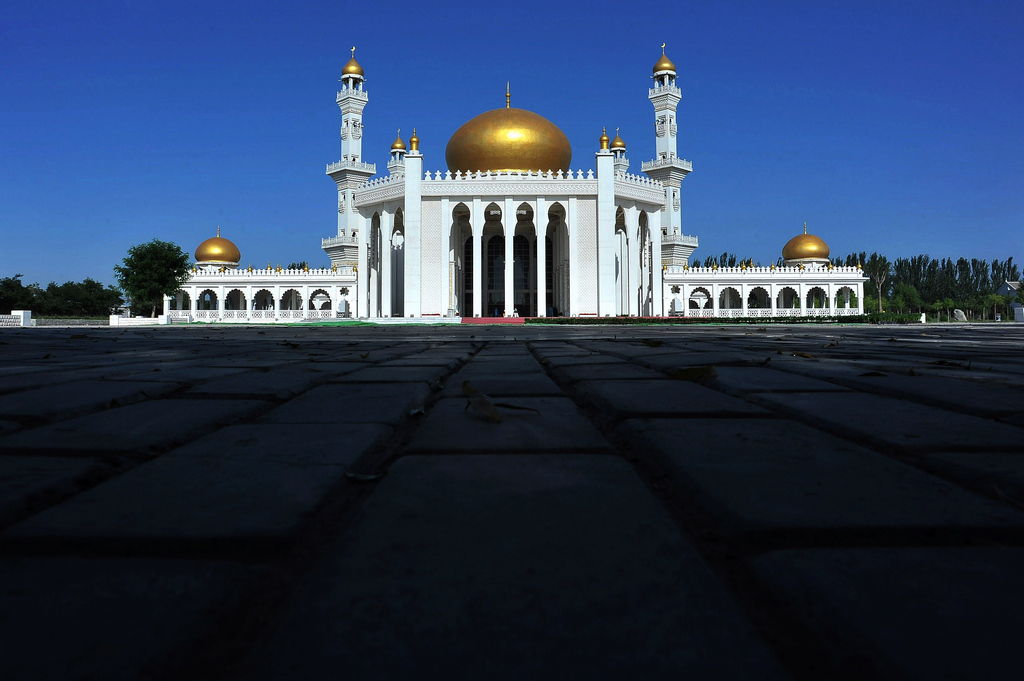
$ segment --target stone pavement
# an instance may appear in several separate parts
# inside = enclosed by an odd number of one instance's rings
[[[123,329],[5,329],[0,334],[0,670],[4,679],[565,679],[1019,679],[1024,662],[1024,326],[901,327],[240,327],[202,326]]]

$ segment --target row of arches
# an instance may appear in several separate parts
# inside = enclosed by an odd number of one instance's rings
[[[302,293],[296,289],[288,289],[282,292],[279,300],[275,300],[274,293],[266,288],[253,292],[251,303],[247,298],[245,291],[236,288],[225,292],[222,301],[216,290],[205,289],[197,293],[194,307],[189,291],[182,291],[179,297],[171,298],[171,310],[195,310],[199,311],[220,310],[332,310],[332,300],[329,292],[321,288],[311,291],[304,307]]]
[[[809,309],[848,308],[852,305],[856,306],[856,292],[851,286],[843,286],[836,290],[834,300],[830,301],[826,289],[816,286],[808,289],[803,302],[798,291],[794,287],[786,286],[779,289],[772,306],[768,290],[760,286],[756,286],[747,293],[746,309],[798,309],[804,307]],[[712,293],[705,287],[699,286],[690,290],[687,305],[687,309],[713,309]],[[718,291],[718,309],[739,309],[743,308],[741,295],[737,287],[725,286]],[[681,308],[681,303],[676,296],[679,292],[679,287],[675,285],[672,289],[674,300],[673,308]]]

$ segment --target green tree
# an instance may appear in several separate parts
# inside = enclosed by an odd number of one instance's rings
[[[863,264],[863,271],[874,287],[878,303],[878,311],[882,312],[882,301],[886,296],[887,291],[886,284],[890,277],[890,264],[887,258],[875,252],[871,254]]]
[[[151,316],[155,316],[157,307],[162,301],[162,296],[172,294],[179,290],[188,278],[190,258],[178,245],[154,239],[148,243],[132,246],[121,264],[114,267],[115,275],[120,286],[130,299],[133,311],[145,306],[151,306]]]
[[[302,261],[289,263],[285,269],[296,270],[302,270],[308,267],[308,262],[304,260]]]
[[[11,277],[0,278],[0,314],[8,314],[15,309],[20,309],[37,311],[36,297],[40,290],[38,286],[34,284],[27,287],[20,281],[23,275],[19,273]]]

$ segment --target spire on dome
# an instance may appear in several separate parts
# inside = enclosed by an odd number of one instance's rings
[[[507,81],[506,96],[506,108],[510,108],[510,81]]]

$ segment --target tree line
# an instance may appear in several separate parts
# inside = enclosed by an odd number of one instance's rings
[[[22,281],[23,274],[15,274],[15,276],[0,278],[0,314],[8,314],[13,310],[31,310],[35,316],[99,317],[109,315],[124,303],[124,298],[119,290],[88,278],[80,282],[69,281],[62,284],[51,282],[44,288],[37,283],[25,285]]]

